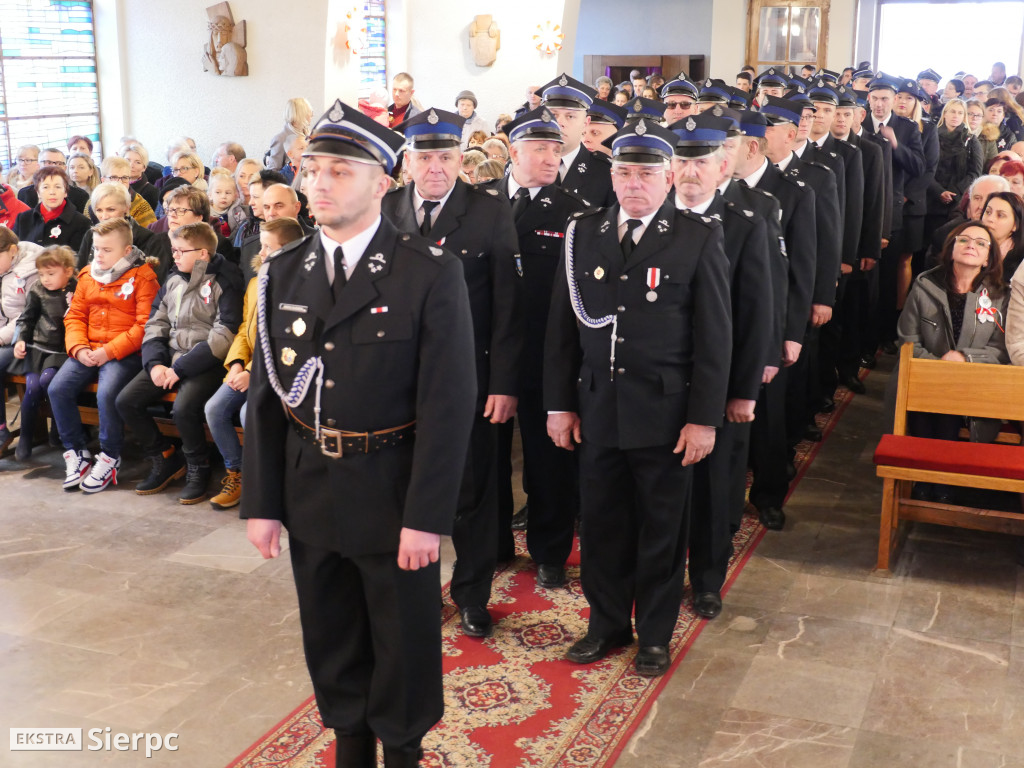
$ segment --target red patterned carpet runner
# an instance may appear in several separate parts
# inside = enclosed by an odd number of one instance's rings
[[[523,555],[495,575],[490,610],[496,624],[494,636],[483,641],[462,636],[457,612],[444,589],[443,638],[446,707],[444,719],[425,737],[423,766],[434,768],[558,768],[611,766],[706,622],[691,612],[687,595],[670,647],[673,660],[671,671],[660,679],[637,676],[632,665],[637,646],[623,649],[596,664],[580,666],[563,659],[568,646],[586,632],[588,609],[579,582],[579,550],[569,561],[569,585],[563,590],[546,590],[535,586],[535,566]],[[231,768],[334,768],[333,731],[323,728],[314,699],[310,698],[231,764]],[[728,590],[766,531],[749,510],[734,540],[735,550],[724,591]],[[797,450],[795,487],[815,456],[820,444],[801,443]],[[817,417],[826,437],[852,397],[841,388],[833,414]],[[525,539],[516,543],[525,552]]]

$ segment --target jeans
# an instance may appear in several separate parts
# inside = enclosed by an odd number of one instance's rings
[[[241,470],[242,456],[242,448],[234,424],[234,417],[246,403],[247,392],[238,392],[226,383],[222,383],[218,390],[207,402],[205,408],[206,419],[215,443],[223,458],[227,469],[237,471]]]
[[[46,396],[48,388],[58,370],[54,367],[48,367],[40,373],[27,373],[26,378],[26,387],[21,405],[22,433],[30,441],[33,434],[40,407]]]
[[[0,346],[0,392],[5,394],[6,374],[8,368],[14,360],[13,347],[11,344],[6,346]],[[5,418],[4,411],[0,408],[0,427],[5,426]]]
[[[208,448],[204,426],[204,408],[207,401],[217,390],[224,375],[224,370],[220,365],[193,377],[180,380],[175,388],[176,396],[172,413],[174,422],[181,436],[183,453],[190,463],[199,464],[208,460]],[[159,430],[152,416],[148,412],[149,406],[160,401],[168,391],[153,384],[149,372],[143,370],[127,385],[117,397],[116,406],[122,417],[142,446],[147,457],[152,457],[168,449],[172,444]]]
[[[124,440],[124,424],[115,404],[117,396],[127,383],[141,371],[141,355],[134,354],[120,360],[110,360],[99,367],[87,366],[72,357],[65,361],[49,386],[48,396],[63,446],[67,450],[83,450],[87,443],[77,404],[78,394],[91,382],[98,381],[97,401],[99,414],[99,433],[101,450],[112,458],[119,458]]]

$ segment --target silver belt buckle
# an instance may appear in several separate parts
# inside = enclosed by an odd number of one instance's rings
[[[343,456],[342,435],[340,430],[320,427],[320,450],[326,456],[333,458],[340,458]]]

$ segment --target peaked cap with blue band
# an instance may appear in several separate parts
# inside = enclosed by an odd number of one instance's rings
[[[624,106],[627,112],[626,117],[626,122],[629,122],[641,119],[647,119],[658,121],[662,119],[667,108],[663,102],[639,97],[635,97],[627,101]]]
[[[660,94],[662,100],[672,95],[682,95],[689,96],[695,100],[699,97],[699,88],[682,73],[677,77],[664,85]]]
[[[759,74],[756,80],[757,87],[787,87],[789,83],[789,79],[783,71],[774,67],[770,67]]]
[[[337,100],[315,124],[303,157],[324,156],[340,158],[366,164],[381,165],[389,175],[393,170],[397,161],[397,153],[406,141],[404,136],[366,116],[356,108]]]
[[[597,96],[596,90],[564,73],[558,77],[540,88],[543,106],[588,110]]]
[[[744,111],[739,114],[741,134],[747,137],[762,137],[766,136],[767,118],[762,112]]]
[[[432,107],[395,126],[394,130],[401,132],[405,135],[410,149],[427,150],[451,148],[461,146],[462,130],[465,120],[461,115]]]
[[[812,85],[808,90],[807,95],[812,102],[824,102],[838,105],[839,98],[834,85],[822,77],[814,81]]]
[[[612,160],[616,162],[645,165],[659,165],[671,158],[678,139],[674,133],[652,120],[643,118],[629,123],[611,138]]]
[[[773,97],[769,96],[760,108],[760,113],[764,115],[770,125],[776,125],[784,123],[799,125],[804,108],[804,103],[793,99]]]
[[[673,154],[682,157],[697,157],[710,154],[725,143],[729,131],[735,122],[732,118],[714,115],[710,110],[700,114],[684,118],[669,126],[669,130],[677,136],[677,143]]]
[[[702,85],[698,99],[701,103],[716,102],[726,104],[730,101],[732,95],[730,91],[730,87],[721,79],[706,79]]]
[[[618,128],[622,128],[626,120],[627,110],[623,107],[610,102],[597,99],[593,102],[587,113],[592,123],[610,124],[614,125]]]
[[[553,114],[546,107],[541,106],[522,115],[518,118],[504,125],[502,129],[508,137],[511,143],[521,140],[543,140],[564,143],[560,128]]]

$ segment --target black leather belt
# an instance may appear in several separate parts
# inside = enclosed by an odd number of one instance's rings
[[[326,456],[333,458],[340,458],[346,454],[357,453],[368,454],[382,449],[411,443],[415,434],[415,421],[398,427],[371,432],[358,433],[321,426],[318,440],[315,429],[302,422],[291,409],[286,407],[286,411],[295,432],[303,440],[317,447]]]

